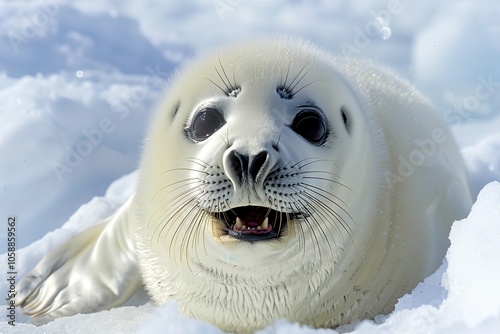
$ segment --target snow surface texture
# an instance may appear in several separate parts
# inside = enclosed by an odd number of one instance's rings
[[[451,245],[444,265],[400,301],[392,314],[341,328],[356,333],[439,333],[500,332],[500,185],[491,181],[500,180],[500,48],[500,2],[493,0],[478,2],[471,0],[390,0],[363,1],[297,0],[204,0],[160,2],[154,1],[93,1],[45,0],[0,2],[0,219],[7,222],[7,217],[16,216],[17,240],[16,269],[19,280],[51,249],[109,215],[127,198],[134,189],[136,174],[120,177],[136,169],[142,141],[149,117],[164,89],[173,68],[193,55],[202,54],[219,46],[273,33],[298,34],[335,53],[371,58],[398,71],[432,99],[457,136],[468,169],[473,197],[479,196],[469,217],[454,224],[450,237]],[[173,302],[159,308],[150,305],[121,307],[109,311],[60,319],[39,328],[23,323],[28,320],[18,312],[16,328],[7,324],[6,306],[1,306],[0,333],[134,333],[153,333],[157,331],[172,333],[221,333],[209,324],[181,317]],[[314,330],[281,320],[260,333],[335,333],[331,330]],[[6,248],[0,250],[0,274],[7,276]],[[3,275],[0,284],[0,295],[5,296],[10,286]],[[0,245],[6,245],[6,222],[0,231]]]

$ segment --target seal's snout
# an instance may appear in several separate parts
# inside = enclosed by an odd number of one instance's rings
[[[276,164],[276,160],[268,150],[263,150],[256,154],[245,154],[235,149],[233,149],[226,154],[224,161],[224,165],[227,174],[231,180],[235,188],[242,187],[244,184],[249,183],[261,184],[275,168]]]
[[[235,177],[240,183],[244,180],[256,180],[258,176],[261,172],[265,165],[269,155],[266,151],[263,151],[254,156],[249,156],[242,154],[235,150],[232,150],[228,155],[228,167],[233,173]]]

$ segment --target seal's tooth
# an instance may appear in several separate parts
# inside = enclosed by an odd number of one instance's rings
[[[268,217],[266,217],[263,222],[260,226],[261,228],[265,230],[266,229],[268,228],[269,222],[269,221]]]
[[[236,228],[241,229],[241,228],[243,225],[242,220],[238,217],[236,217],[236,225],[235,223]]]

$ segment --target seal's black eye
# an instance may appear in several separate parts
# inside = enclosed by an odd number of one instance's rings
[[[316,145],[321,145],[325,142],[327,135],[327,127],[323,117],[315,110],[311,109],[302,109],[295,118],[291,126],[293,130],[310,142]]]
[[[197,141],[202,141],[206,139],[216,132],[220,128],[225,124],[225,121],[221,112],[221,111],[213,107],[208,107],[201,110],[194,118],[190,127],[188,131],[191,139]]]

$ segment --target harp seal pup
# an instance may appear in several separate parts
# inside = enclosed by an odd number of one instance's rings
[[[338,58],[303,41],[286,38],[270,38],[226,48],[193,63],[177,73],[163,103],[159,106],[146,137],[137,190],[134,196],[107,220],[52,251],[18,284],[18,304],[39,324],[58,317],[107,309],[122,304],[143,284],[156,304],[163,304],[171,298],[177,300],[183,314],[210,322],[229,332],[250,333],[281,318],[315,327],[332,327],[390,312],[398,298],[408,292],[440,265],[448,246],[448,232],[453,221],[465,217],[472,203],[460,153],[447,127],[429,102],[409,84],[389,71],[362,60]]]

